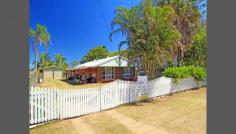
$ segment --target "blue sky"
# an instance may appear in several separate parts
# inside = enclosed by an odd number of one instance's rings
[[[111,43],[108,36],[111,31],[110,27],[110,23],[114,16],[114,11],[117,6],[131,7],[139,3],[142,0],[30,0],[30,27],[35,30],[36,24],[41,24],[46,26],[51,35],[52,43],[49,47],[48,52],[52,58],[57,53],[63,54],[67,60],[68,63],[75,60],[80,60],[82,56],[86,54],[88,50],[96,46],[101,45],[105,45],[109,51],[117,51],[117,46],[120,41],[124,38],[120,35],[115,36]],[[35,57],[30,43],[30,64],[32,63]],[[39,52],[42,53],[42,47],[39,47]]]
[[[55,54],[60,53],[64,55],[68,62],[75,60],[80,60],[81,57],[86,54],[88,50],[98,45],[105,45],[109,51],[117,51],[117,45],[122,38],[125,38],[120,35],[115,36],[115,37],[111,43],[108,36],[111,31],[110,27],[110,23],[114,16],[114,10],[117,6],[121,6],[130,7],[139,3],[141,0],[30,0],[30,27],[35,29],[37,23],[38,24],[47,25],[48,32],[50,32],[52,40],[52,43],[49,47],[48,52],[52,58]],[[30,64],[35,59],[34,54],[32,50],[32,46],[30,44]],[[42,52],[42,47],[39,47],[39,51]]]

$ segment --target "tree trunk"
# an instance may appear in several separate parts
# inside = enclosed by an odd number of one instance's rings
[[[37,45],[37,41],[35,39],[33,42],[33,50],[35,54],[35,67],[36,73],[38,71],[37,68],[37,64],[38,54]]]
[[[38,71],[37,68],[37,64],[38,54],[36,54],[35,57],[35,67],[36,71]]]

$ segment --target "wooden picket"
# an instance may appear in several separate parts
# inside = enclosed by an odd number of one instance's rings
[[[100,87],[91,88],[87,89],[72,89],[68,90],[62,89],[53,89],[49,88],[45,89],[36,87],[31,87],[29,97],[29,104],[30,102],[29,113],[30,111],[29,118],[30,118],[29,122],[31,125],[58,119],[63,119],[81,116],[83,115],[92,113],[108,109],[113,108],[121,104],[123,104],[137,101],[138,95],[137,84],[136,82],[117,80],[110,83],[105,84]],[[198,83],[191,78],[184,79],[176,83],[173,79],[164,77],[159,78],[148,82],[148,97],[150,98],[184,90],[197,87],[206,85],[206,82],[202,82]]]

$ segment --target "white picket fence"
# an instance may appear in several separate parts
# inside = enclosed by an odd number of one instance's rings
[[[73,89],[69,90],[55,89],[46,89],[34,87],[30,88],[30,114],[29,121],[31,125],[45,122],[58,119],[63,119],[75,117],[96,112],[115,107],[121,104],[123,104],[137,101],[138,99],[137,83],[136,82],[117,80],[110,83],[108,83],[100,87],[84,89]],[[197,83],[191,78],[181,80],[177,83],[173,81],[173,79],[165,77],[161,77],[159,78],[148,82],[148,97],[150,98],[184,90],[206,85],[206,82]]]

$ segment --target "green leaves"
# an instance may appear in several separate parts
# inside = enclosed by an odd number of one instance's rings
[[[62,54],[56,54],[55,57],[55,65],[61,67],[65,67],[67,63],[66,62],[65,56],[64,58]]]
[[[204,44],[206,37],[201,35],[204,33],[197,29],[198,24],[199,26],[200,14],[199,9],[195,6],[196,2],[195,0],[188,1],[182,0],[159,0],[157,5],[155,0],[144,0],[138,5],[131,8],[119,7],[115,10],[115,16],[111,23],[112,31],[110,37],[115,34],[120,33],[126,36],[126,40],[121,42],[119,45],[127,44],[128,48],[127,50],[130,61],[136,62],[136,59],[140,59],[141,64],[140,66],[150,78],[154,78],[158,66],[163,66],[166,61],[174,62],[174,61],[177,56],[178,64],[183,57],[184,53],[184,49],[192,44]],[[193,53],[197,53],[194,55],[204,55],[205,50],[202,50],[202,45],[195,45],[196,47],[188,54],[193,56]],[[191,62],[195,61],[197,58],[190,58]],[[204,60],[200,60],[198,64],[202,64]],[[182,77],[181,73],[175,75],[180,75],[177,77]],[[200,59],[204,59],[204,56],[200,56]],[[196,32],[200,34],[195,34]]]
[[[151,77],[149,78],[154,78],[156,73],[155,74],[157,65],[161,65],[167,60],[173,61],[174,57],[174,51],[176,51],[178,43],[180,42],[181,35],[175,27],[173,21],[175,14],[175,10],[170,6],[162,6],[164,7],[157,6],[153,0],[144,0],[140,5],[132,7],[131,9],[120,7],[116,8],[115,16],[112,22],[112,30],[110,36],[116,33],[120,33],[126,36],[127,41],[121,41],[121,44],[127,43],[128,47],[128,55],[129,60],[135,62],[138,57],[141,62],[142,69]],[[113,28],[117,25],[117,29]]]
[[[35,54],[35,61],[36,71],[37,69],[37,65],[38,67],[37,63],[38,57],[38,45],[43,45],[46,49],[47,50],[49,42],[51,42],[51,36],[47,30],[46,26],[43,26],[38,24],[37,23],[36,28],[35,30],[30,28],[29,33],[31,38],[33,38],[33,45],[32,43],[33,50]]]
[[[35,39],[38,40],[36,41],[40,43],[40,45],[44,45],[46,49],[48,48],[48,44],[51,40],[51,37],[47,30],[46,26],[41,25],[37,24],[36,29],[36,33],[35,37],[36,35]]]
[[[205,69],[201,67],[188,66],[184,66],[182,67],[170,67],[166,69],[163,73],[164,76],[172,78],[179,80],[179,79],[183,79],[188,77],[192,77],[195,78],[195,79],[200,81],[201,80],[205,80],[207,76],[206,70]]]
[[[128,57],[127,54],[127,50],[120,50],[120,53],[119,51],[111,52],[108,53],[108,57],[109,55],[110,57],[119,55],[123,56],[127,58]]]
[[[30,28],[29,33],[31,37],[34,37],[36,35],[36,31]]]
[[[78,61],[72,61],[70,64],[71,69],[72,68],[80,64],[80,62]]]
[[[108,51],[105,46],[101,45],[99,46],[98,46],[89,50],[89,52],[82,58],[81,63],[85,63],[86,62],[100,59],[105,58],[108,56]]]
[[[193,37],[193,45],[190,46],[185,53],[185,54],[182,61],[181,61],[183,65],[190,65],[206,67],[206,57],[207,59],[206,50],[206,35],[207,37],[206,31],[205,24],[201,24],[197,29],[196,33]]]

